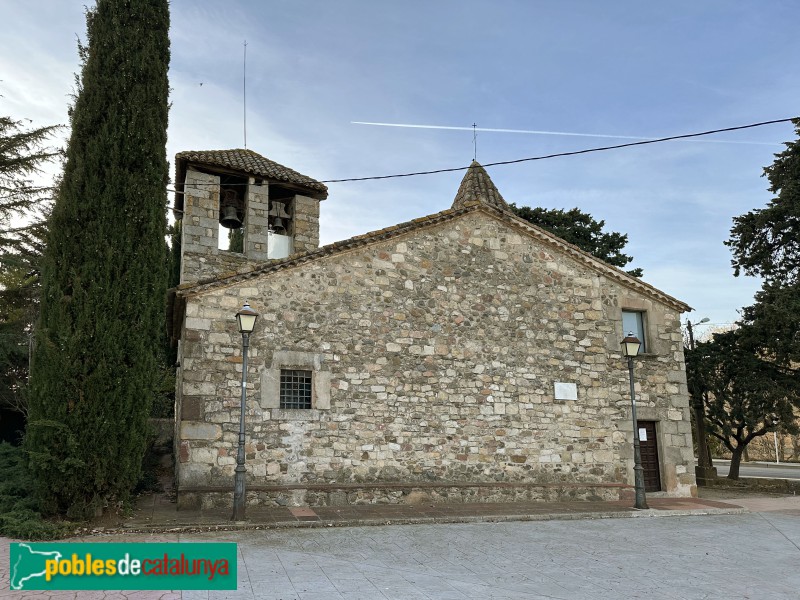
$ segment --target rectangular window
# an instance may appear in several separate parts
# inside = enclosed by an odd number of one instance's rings
[[[281,369],[280,376],[280,389],[279,393],[280,403],[279,408],[284,409],[312,409],[312,371],[308,370],[286,369]]]
[[[644,313],[639,311],[630,311],[622,310],[623,334],[625,336],[632,332],[640,341],[641,345],[639,351],[640,354],[648,352],[645,330],[645,320]]]

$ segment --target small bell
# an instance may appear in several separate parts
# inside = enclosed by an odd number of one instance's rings
[[[242,227],[242,223],[238,216],[236,206],[232,205],[226,205],[222,207],[222,214],[220,220],[221,225],[230,229],[238,229]]]
[[[285,234],[285,225],[284,220],[280,217],[275,217],[273,221],[273,228],[276,233],[281,234]]]

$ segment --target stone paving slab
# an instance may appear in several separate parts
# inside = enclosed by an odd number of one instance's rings
[[[163,495],[156,495],[141,498],[132,517],[126,520],[117,530],[123,532],[226,530],[297,527],[345,526],[400,524],[589,519],[714,514],[734,514],[746,512],[746,508],[732,503],[696,498],[672,498],[658,497],[648,498],[649,510],[636,510],[629,501],[607,502],[578,501],[574,502],[453,503],[383,504],[313,507],[247,507],[247,521],[232,522],[230,509],[190,510],[177,510],[176,504],[168,501]]]
[[[779,512],[792,515],[800,515],[800,496],[754,496],[752,495],[738,498],[726,499],[725,502],[734,505],[740,506],[752,512]]]
[[[407,600],[515,600],[617,600],[621,598],[668,600],[714,600],[795,599],[800,588],[800,518],[781,513],[792,501],[778,498],[766,507],[770,512],[700,517],[567,520],[440,525],[435,523],[403,526],[314,528],[145,534],[103,535],[81,538],[87,541],[115,541],[236,542],[238,546],[239,584],[236,591],[132,592],[8,592],[1,578],[8,561],[8,540],[0,539],[0,596],[21,600],[53,599],[208,600],[237,599],[256,600]],[[677,514],[676,510],[655,509],[636,513]]]

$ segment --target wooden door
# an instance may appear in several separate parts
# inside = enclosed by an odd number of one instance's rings
[[[638,421],[641,457],[644,477],[645,481],[645,492],[652,492],[661,491],[660,472],[659,465],[658,448],[656,436],[656,424],[652,421]]]

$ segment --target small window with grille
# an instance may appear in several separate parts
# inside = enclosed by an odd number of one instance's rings
[[[308,370],[288,369],[281,369],[280,374],[280,389],[279,396],[281,409],[312,409],[312,371]]]

